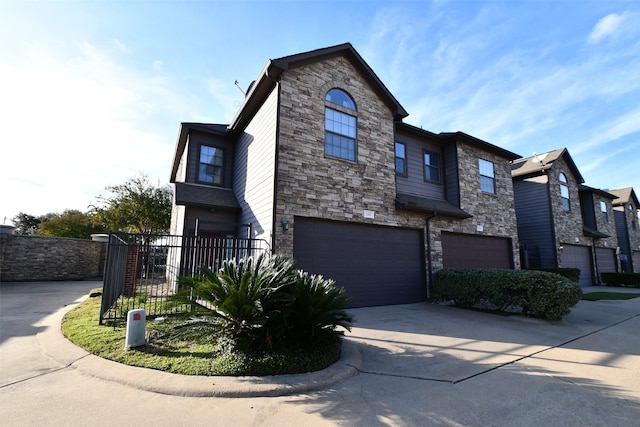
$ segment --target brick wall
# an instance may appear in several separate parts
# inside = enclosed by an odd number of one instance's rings
[[[107,243],[83,239],[0,234],[0,282],[23,281],[83,280],[102,277]]]

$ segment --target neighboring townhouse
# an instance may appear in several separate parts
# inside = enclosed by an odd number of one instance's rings
[[[512,161],[512,173],[515,198],[515,205],[521,254],[522,268],[580,268],[580,286],[589,286],[600,282],[599,273],[617,270],[617,260],[616,256],[617,240],[614,223],[611,218],[613,214],[612,201],[616,196],[605,191],[586,186],[583,178],[566,148],[563,148]]]
[[[620,256],[621,270],[625,272],[635,272],[640,273],[640,225],[639,221],[640,213],[640,204],[636,195],[632,187],[613,190],[609,191],[618,197],[613,204],[616,229],[620,251]]]
[[[171,175],[176,190],[171,230],[174,234],[247,237],[267,240],[275,253],[295,258],[299,268],[330,277],[347,290],[351,307],[416,302],[426,299],[430,274],[445,266],[518,268],[519,256],[510,162],[520,156],[461,132],[435,134],[401,122],[408,114],[353,47],[349,43],[268,61],[257,80],[249,87],[242,107],[229,125],[182,123]]]
[[[584,185],[580,185],[579,189],[580,205],[583,223],[583,229],[585,237],[591,238],[594,274],[595,283],[601,284],[600,274],[607,272],[616,272],[619,270],[618,259],[618,241],[614,216],[613,205],[617,196],[606,191]]]

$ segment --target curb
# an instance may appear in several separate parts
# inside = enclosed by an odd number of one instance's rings
[[[271,397],[298,394],[319,390],[337,384],[358,373],[361,366],[362,359],[360,350],[356,343],[343,339],[341,358],[332,365],[320,371],[300,374],[265,376],[196,376],[175,374],[144,368],[130,366],[98,357],[75,345],[63,335],[60,327],[63,316],[78,304],[70,304],[43,320],[42,325],[45,329],[37,334],[37,339],[46,354],[64,367],[75,368],[84,375],[122,384],[138,389],[161,394],[189,397]]]

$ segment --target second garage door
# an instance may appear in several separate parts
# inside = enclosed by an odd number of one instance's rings
[[[574,245],[563,244],[563,248],[561,254],[561,264],[563,268],[576,268],[580,269],[580,273],[579,282],[580,286],[592,286],[594,283],[591,251],[591,247]]]
[[[349,307],[356,307],[410,303],[422,301],[426,299],[423,234],[422,230],[370,225],[296,217],[294,224],[294,257],[299,268],[312,273],[321,274],[336,281],[337,285],[345,288],[350,299]]]
[[[617,262],[616,258],[615,249],[605,248],[596,248],[596,252],[597,268],[599,274],[611,272],[616,272],[617,268],[616,267]]]
[[[469,268],[494,268],[509,269],[513,268],[512,255],[512,247],[511,240],[506,238],[483,236],[446,232],[442,232],[443,263],[443,267]]]

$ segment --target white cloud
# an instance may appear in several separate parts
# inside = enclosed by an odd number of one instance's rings
[[[158,72],[164,71],[163,70],[164,66],[164,62],[160,60],[155,60],[152,65],[152,67],[153,71]]]
[[[598,21],[591,32],[588,37],[588,43],[599,43],[604,38],[613,36],[618,31],[620,27],[627,18],[628,14],[626,13],[620,14],[613,13],[608,15]]]
[[[10,218],[21,211],[36,215],[63,210],[67,208],[85,210],[98,194],[105,193],[104,187],[121,183],[143,172],[148,174],[152,182],[167,183],[178,123],[190,106],[186,100],[173,92],[169,80],[121,66],[110,52],[86,42],[77,45],[75,55],[63,57],[44,47],[32,47],[20,58],[0,63],[0,94],[0,107],[4,141],[0,176],[3,198],[0,221],[6,216]]]

